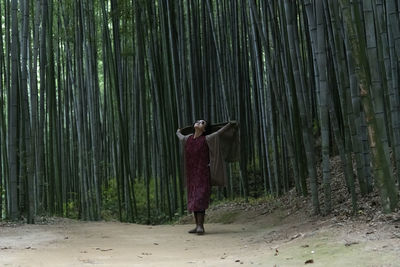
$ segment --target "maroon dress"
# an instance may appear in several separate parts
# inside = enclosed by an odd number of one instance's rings
[[[188,211],[205,211],[208,207],[211,193],[209,160],[209,148],[206,141],[206,137],[203,135],[196,138],[195,139],[192,134],[187,140],[185,146],[186,173],[187,179],[188,207]]]

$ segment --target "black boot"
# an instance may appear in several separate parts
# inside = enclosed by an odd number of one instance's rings
[[[192,234],[197,233],[198,221],[198,213],[196,212],[194,212],[194,216],[196,224],[196,227],[193,229],[187,232]]]
[[[198,218],[198,222],[197,226],[196,231],[198,235],[203,235],[205,232],[204,227],[204,223],[205,213],[203,212],[201,212],[197,214]]]

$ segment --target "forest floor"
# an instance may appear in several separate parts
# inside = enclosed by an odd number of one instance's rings
[[[332,185],[333,211],[329,216],[312,216],[310,199],[298,197],[293,190],[281,198],[251,201],[247,203],[235,201],[222,203],[212,206],[207,212],[206,233],[203,237],[187,233],[192,227],[193,219],[188,215],[175,224],[151,226],[114,222],[86,222],[60,218],[42,218],[34,225],[4,223],[0,224],[0,266],[272,266],[400,266],[400,211],[385,215],[380,212],[379,198],[375,192],[359,200],[357,216],[351,215],[351,202],[341,179],[340,169],[333,164],[333,181]]]

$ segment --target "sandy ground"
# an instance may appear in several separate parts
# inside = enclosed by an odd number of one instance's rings
[[[47,225],[0,226],[0,266],[304,266],[307,261],[311,263],[306,266],[400,266],[400,223],[369,223],[337,222],[335,216],[324,220],[301,219],[280,213],[274,213],[256,218],[248,218],[247,223],[222,224],[210,223],[206,225],[206,236],[189,235],[186,231],[191,229],[192,225],[172,225],[150,226],[112,222],[83,222],[64,219],[57,219],[56,223]]]

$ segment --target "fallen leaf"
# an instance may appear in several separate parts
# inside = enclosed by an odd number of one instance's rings
[[[359,242],[352,241],[354,242],[348,242],[344,245],[347,247],[351,246],[352,245],[359,244]]]
[[[310,260],[305,261],[305,264],[310,264],[314,263],[314,260],[312,259],[308,259]]]
[[[310,247],[309,246],[307,243],[306,245],[302,245],[301,247],[306,248]]]
[[[106,249],[96,248],[96,250],[102,251],[102,252],[106,251],[110,251],[113,249]]]
[[[157,243],[152,243],[155,245],[160,245]]]
[[[236,260],[235,262],[240,262],[240,260]]]
[[[304,235],[301,233],[299,233],[295,235],[290,238],[290,240],[293,240],[302,236]]]
[[[89,259],[80,259],[81,262],[92,264],[96,264],[95,263],[93,260]]]

